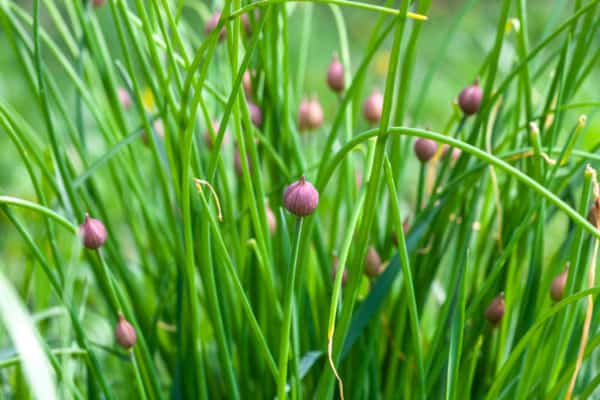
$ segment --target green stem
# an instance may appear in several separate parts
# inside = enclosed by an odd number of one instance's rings
[[[78,227],[70,222],[69,221],[52,210],[35,203],[25,200],[13,197],[7,196],[0,196],[0,204],[5,204],[12,205],[38,212],[54,220],[68,229],[74,233],[78,233]]]
[[[286,386],[290,337],[292,309],[293,297],[294,297],[293,290],[295,286],[296,273],[300,246],[300,240],[302,232],[303,218],[299,217],[296,223],[296,231],[295,242],[291,264],[287,273],[287,277],[284,292],[284,316],[280,340],[279,368],[278,384],[277,386],[278,400],[284,400],[286,397]]]
[[[419,174],[417,192],[417,197],[415,205],[415,215],[418,215],[421,209],[423,200],[425,181],[425,176],[426,168],[425,163],[420,163],[419,168]]]
[[[141,375],[139,367],[133,352],[132,350],[129,355],[131,363],[132,363],[134,371],[137,389],[140,397],[138,398],[141,400],[147,400],[147,395],[146,395]]]
[[[412,274],[410,266],[410,260],[403,229],[403,224],[398,199],[395,197],[397,192],[395,186],[391,164],[386,156],[385,171],[393,218],[395,222],[395,231],[397,236],[403,276],[403,280],[406,292],[408,296],[410,321],[411,325],[413,345],[417,360],[417,369],[419,385],[419,392],[421,400],[425,398],[426,389],[425,374],[422,351],[423,348],[419,323],[419,318]]]

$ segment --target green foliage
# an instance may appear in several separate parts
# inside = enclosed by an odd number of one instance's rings
[[[210,399],[214,398],[479,399],[598,397],[599,306],[593,307],[590,332],[584,332],[585,306],[600,290],[588,281],[600,232],[586,218],[591,203],[599,194],[593,168],[599,165],[597,133],[600,0],[555,1],[426,1],[377,4],[346,0],[228,0],[209,5],[190,0],[110,0],[97,7],[94,1],[34,0],[30,3],[0,0],[1,43],[0,140],[5,155],[0,161],[2,233],[0,398]],[[315,214],[299,219],[283,208],[283,190],[304,175],[321,193]],[[98,251],[82,248],[78,227],[87,213],[105,223],[109,238]],[[323,105],[324,124],[313,131],[300,131],[296,120],[301,100],[315,97]],[[456,101],[459,91],[479,78],[484,95],[477,114],[464,117]],[[344,66],[346,88],[339,96],[326,87],[327,66],[335,52]],[[137,340],[131,352],[117,346],[113,332],[120,313],[134,326]],[[371,125],[362,116],[363,101],[376,89],[384,95],[379,124]],[[417,137],[435,141],[439,148],[432,160],[419,164],[412,150]],[[548,289],[566,264],[570,266],[564,299],[553,304]],[[506,311],[497,327],[485,320],[485,309],[503,291]],[[372,247],[383,260],[381,274],[368,278],[363,271]],[[260,124],[253,103],[262,111]]]

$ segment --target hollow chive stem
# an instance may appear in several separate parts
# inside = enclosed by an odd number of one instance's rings
[[[108,288],[109,293],[108,294],[109,300],[111,304],[111,307],[117,314],[122,313],[122,307],[117,295],[116,292],[111,274],[102,254],[99,248],[96,252],[99,261],[101,265],[102,278],[105,282],[105,287]]]
[[[279,372],[277,388],[278,399],[282,400],[286,398],[286,387],[288,360],[290,340],[291,318],[292,311],[293,289],[295,286],[295,282],[299,250],[301,241],[302,232],[303,218],[299,217],[296,222],[295,239],[291,265],[288,271],[284,289],[284,315],[281,338],[280,339]]]
[[[402,219],[398,201],[395,197],[390,203],[391,213],[395,221],[399,252],[403,276],[403,281],[407,296],[410,325],[412,332],[411,338],[415,353],[416,359],[420,398],[426,398],[426,377],[423,360],[421,334],[419,323],[419,317],[414,285],[410,263],[409,255],[404,234]],[[388,158],[386,157],[384,167],[387,186],[391,197],[397,192],[393,177],[392,168]]]
[[[418,214],[421,208],[422,204],[424,191],[425,181],[425,173],[426,165],[422,162],[419,167],[419,174],[417,192],[417,198],[415,208],[415,215]]]
[[[146,395],[141,375],[139,367],[133,350],[132,349],[129,353],[130,359],[134,370],[137,389],[140,397],[138,398],[141,400],[147,400],[147,395]]]

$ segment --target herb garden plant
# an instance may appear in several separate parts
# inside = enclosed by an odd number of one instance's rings
[[[600,225],[600,191],[597,174],[600,41],[600,0],[390,1],[375,3],[347,0],[225,0],[205,3],[189,0],[0,0],[0,22],[4,75],[0,77],[0,126],[4,172],[0,174],[0,399],[332,399],[515,399],[598,398],[600,326],[596,272]]]

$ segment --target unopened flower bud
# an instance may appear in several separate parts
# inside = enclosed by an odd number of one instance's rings
[[[339,264],[339,260],[337,256],[333,256],[332,271],[332,280],[334,280],[335,281],[338,269]],[[345,286],[347,282],[348,278],[348,269],[344,268],[342,276],[342,285]]]
[[[252,95],[252,77],[251,72],[250,70],[246,70],[243,75],[242,84],[245,94],[249,99]]]
[[[428,162],[435,154],[437,150],[437,144],[435,141],[424,138],[418,138],[414,144],[414,150],[417,157],[422,163]]]
[[[212,138],[210,130],[207,128],[204,133],[204,141],[206,145],[209,149],[212,149],[213,145],[213,138]],[[215,135],[215,140],[217,135],[220,128],[220,124],[219,121],[213,120],[211,123],[211,125]],[[223,136],[222,144],[225,145],[229,142],[229,135],[227,131],[226,130]]]
[[[327,82],[330,89],[337,93],[341,93],[344,89],[345,85],[344,74],[344,70],[343,66],[338,59],[336,55],[334,55],[330,64],[328,68],[327,75]]]
[[[154,137],[161,140],[164,139],[164,128],[163,123],[161,119],[157,119],[152,123],[153,130],[156,136]],[[147,147],[150,143],[150,141],[146,131],[144,131],[141,136],[142,141]]]
[[[94,250],[99,248],[103,245],[107,238],[107,234],[106,229],[103,223],[96,219],[92,218],[86,213],[84,221],[80,226],[80,233],[84,247]]]
[[[266,209],[267,224],[268,224],[269,231],[271,235],[275,233],[277,229],[277,219],[274,213],[271,209],[271,208],[267,206]]]
[[[444,144],[443,149],[443,156],[446,156],[448,152],[451,148],[451,154],[450,156],[452,161],[456,161],[460,156],[461,155],[461,151],[459,148],[448,146],[450,145]]]
[[[497,326],[503,318],[505,312],[505,308],[504,293],[502,292],[492,300],[485,312],[485,316],[492,326]]]
[[[319,201],[319,194],[315,187],[302,176],[299,180],[293,183],[286,188],[284,195],[284,205],[287,210],[300,217],[304,217],[313,213],[317,206]]]
[[[254,125],[259,129],[262,125],[263,121],[263,117],[262,112],[258,105],[257,105],[251,101],[248,101],[248,106],[251,120]]]
[[[364,272],[367,276],[371,277],[375,277],[379,275],[382,271],[381,264],[382,264],[381,259],[378,253],[375,248],[371,246],[368,248],[367,253],[365,260],[365,267]]]
[[[303,100],[299,106],[298,119],[298,125],[300,130],[303,131],[317,129],[322,125],[324,117],[322,108],[320,104],[316,98],[309,100]]]
[[[483,95],[483,93],[478,80],[476,80],[473,84],[463,89],[459,95],[458,102],[459,105],[464,114],[468,116],[477,113],[480,107]]]
[[[567,281],[568,275],[568,268],[565,268],[561,273],[556,276],[552,282],[550,289],[550,296],[555,302],[559,302],[563,298]]]
[[[383,101],[384,103],[383,95],[376,89],[365,101],[363,105],[363,114],[366,120],[372,124],[376,124],[380,121],[383,109]]]
[[[122,348],[126,350],[130,350],[135,344],[137,340],[137,336],[134,327],[126,320],[122,314],[119,314],[117,323],[115,329],[115,338],[117,342]]]
[[[121,87],[117,89],[119,101],[124,109],[127,110],[131,107],[132,103],[131,98],[128,92],[125,88]]]
[[[206,23],[205,26],[205,34],[208,35],[214,31],[218,24],[219,20],[221,16],[221,12],[217,10],[210,18]],[[222,27],[219,33],[219,40],[222,41],[226,36],[226,31],[225,27]]]
[[[240,177],[244,176],[243,175],[243,167],[242,165],[240,153],[238,149],[236,147],[234,154],[234,167],[236,174]],[[247,159],[248,163],[248,167],[251,171],[252,167],[251,160],[249,159],[247,154],[246,160]]]

